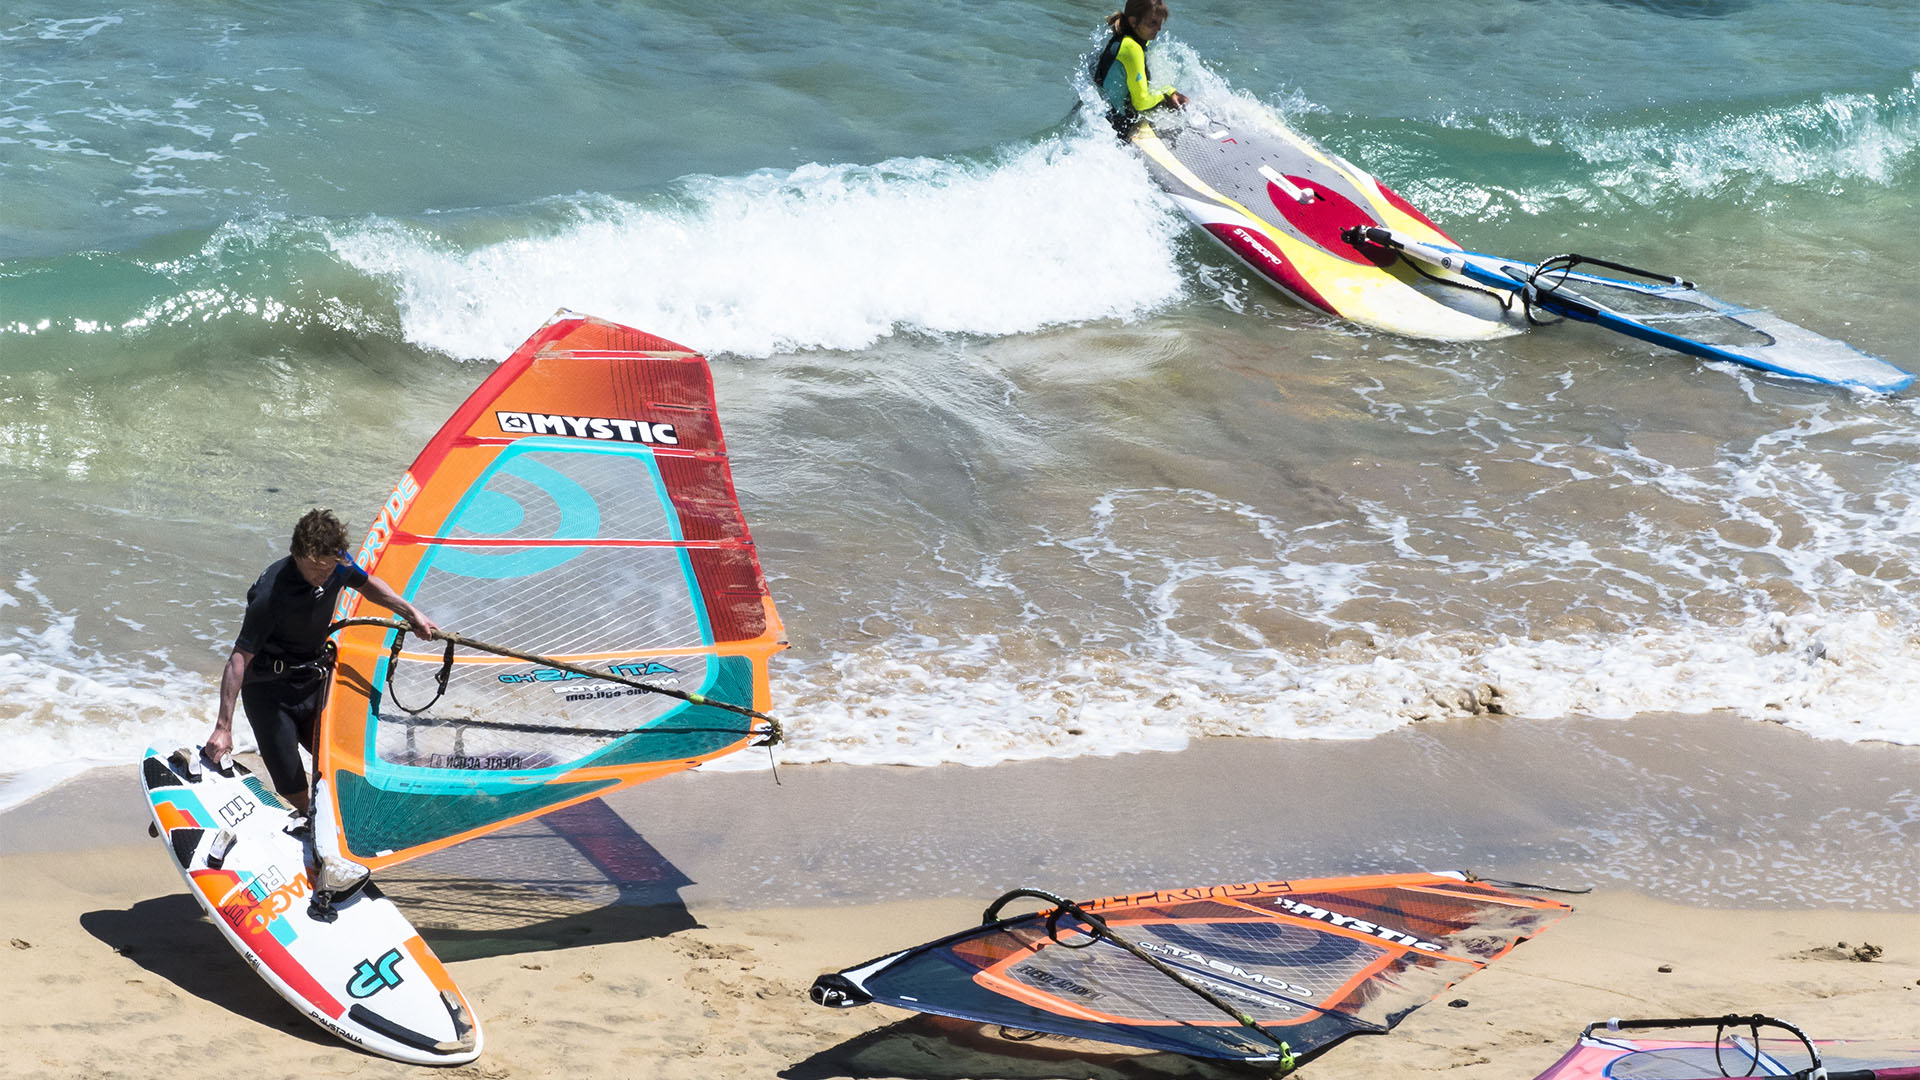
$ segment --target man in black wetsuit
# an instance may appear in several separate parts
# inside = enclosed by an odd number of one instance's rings
[[[304,815],[309,801],[307,778],[298,749],[313,750],[316,723],[325,698],[331,659],[326,633],[340,588],[350,588],[404,617],[415,635],[430,640],[438,629],[427,616],[382,581],[365,573],[346,552],[347,531],[330,510],[315,509],[302,516],[293,533],[289,556],[270,565],[248,592],[248,604],[240,633],[222,675],[216,725],[203,750],[207,758],[217,762],[231,752],[233,712],[236,698],[242,703],[276,791]]]

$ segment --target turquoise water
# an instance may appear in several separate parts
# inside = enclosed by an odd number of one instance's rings
[[[782,5],[160,3],[136,9],[16,3],[0,14],[0,417],[0,735],[13,775],[116,759],[201,732],[243,591],[308,504],[368,519],[404,465],[487,370],[561,306],[627,322],[711,356],[743,500],[793,639],[774,689],[799,760],[977,762],[1177,747],[1198,733],[1351,738],[1494,706],[1529,715],[1725,709],[1833,738],[1920,742],[1920,715],[1902,693],[1920,667],[1920,415],[1912,397],[1863,398],[1705,365],[1567,326],[1480,346],[1440,346],[1366,333],[1290,305],[1196,236],[1078,101],[1077,64],[1107,9],[1001,2],[951,8],[872,2],[813,12]],[[1469,246],[1537,259],[1569,248],[1668,270],[1920,370],[1920,10],[1910,3],[1511,2],[1403,5],[1176,4],[1154,70],[1199,97],[1262,107],[1380,176]]]

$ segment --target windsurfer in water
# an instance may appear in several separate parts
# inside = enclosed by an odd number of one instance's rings
[[[1106,19],[1113,35],[1093,62],[1092,77],[1108,103],[1110,121],[1123,135],[1131,128],[1140,114],[1163,104],[1184,107],[1188,99],[1170,85],[1153,86],[1146,58],[1146,48],[1157,36],[1169,15],[1165,0],[1126,0],[1125,8]],[[1112,69],[1117,65],[1121,69],[1117,78]]]
[[[289,555],[269,566],[250,590],[242,626],[222,674],[216,724],[202,751],[209,760],[218,762],[231,752],[235,699],[241,701],[276,791],[304,815],[309,801],[307,777],[298,752],[302,746],[312,753],[318,716],[324,704],[332,657],[326,634],[340,589],[350,588],[404,617],[414,635],[430,640],[438,631],[433,621],[384,582],[364,572],[346,553],[347,531],[331,510],[313,509],[300,518],[292,534]]]

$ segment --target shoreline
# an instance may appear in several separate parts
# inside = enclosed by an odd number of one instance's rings
[[[1014,762],[991,767],[787,765],[777,771],[683,772],[609,797],[601,827],[640,855],[654,881],[683,877],[686,902],[740,908],[845,904],[979,894],[1032,884],[1064,895],[1103,896],[1144,887],[1450,868],[1548,885],[1623,887],[1675,902],[1715,906],[1920,911],[1920,746],[1826,743],[1785,728],[1718,716],[1651,715],[1628,721],[1491,717],[1415,725],[1364,741],[1196,739],[1183,751]],[[148,822],[131,766],[95,769],[0,814],[0,855],[137,843]],[[384,872],[383,880],[571,875],[583,882],[598,873],[539,819]]]

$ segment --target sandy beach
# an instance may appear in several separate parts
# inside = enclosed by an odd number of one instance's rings
[[[1380,1037],[1350,1038],[1300,1070],[1310,1080],[1390,1076],[1531,1077],[1556,1059],[1584,1023],[1605,1017],[1767,1011],[1829,1039],[1912,1036],[1920,1009],[1920,847],[1914,834],[1920,749],[1872,744],[1845,746],[1722,717],[1653,717],[1630,722],[1496,720],[1424,726],[1368,743],[1208,740],[1185,752],[1025,763],[988,770],[822,767],[677,776],[587,807],[568,827],[619,840],[620,857],[591,865],[546,825],[527,825],[382,874],[382,885],[418,925],[476,1005],[488,1036],[486,1054],[454,1075],[495,1078],[556,1076],[1017,1078],[1247,1075],[1065,1039],[1011,1042],[990,1030],[885,1009],[823,1010],[804,998],[814,976],[969,925],[999,891],[1030,884],[1085,898],[1132,888],[1455,865],[1491,876],[1600,889],[1570,899],[1576,913]],[[0,817],[7,978],[0,984],[1,1076],[398,1075],[414,1069],[353,1051],[301,1018],[253,976],[206,922],[144,830],[145,815],[130,768],[96,770]],[[1628,837],[1636,809],[1658,808],[1658,834]]]

